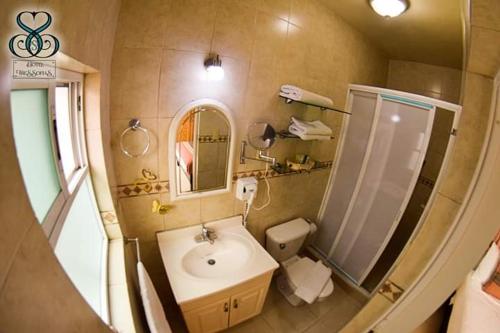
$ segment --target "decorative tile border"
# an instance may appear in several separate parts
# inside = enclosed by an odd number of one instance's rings
[[[141,182],[134,184],[117,185],[117,193],[119,198],[131,197],[161,193],[169,193],[169,180],[164,180],[166,181]],[[269,170],[267,178],[271,178],[311,172],[324,169],[331,168],[333,163],[332,161],[325,161],[321,162],[318,162],[314,168],[310,171],[289,171],[285,173],[279,173],[274,170]],[[260,180],[264,178],[265,170],[259,170],[245,171],[234,173],[233,176],[233,182],[240,178],[249,177],[253,176]]]
[[[276,170],[269,169],[267,178],[271,178],[291,175],[312,172],[323,169],[330,168],[332,167],[333,161],[324,161],[322,162],[317,162],[315,166],[309,171],[301,170],[303,171],[288,171],[284,173],[278,173]],[[265,170],[253,170],[249,171],[244,171],[233,174],[233,182],[240,178],[249,177],[255,177],[259,180],[263,179],[264,177]]]
[[[393,281],[388,280],[384,282],[384,283],[377,293],[379,293],[393,303],[394,303],[400,298],[404,291],[403,289],[392,282]]]
[[[100,213],[103,223],[106,225],[118,223],[118,220],[114,211],[101,211]]]
[[[207,135],[203,136],[199,136],[198,141],[201,143],[211,143],[228,142],[229,136],[227,135],[214,136],[210,135]]]
[[[117,189],[117,193],[119,198],[153,194],[161,193],[165,193],[169,192],[169,183],[167,179],[166,181],[144,182],[133,184],[118,185]]]

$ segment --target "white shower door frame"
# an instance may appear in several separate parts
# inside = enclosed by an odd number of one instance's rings
[[[331,257],[340,240],[349,218],[360,190],[364,177],[375,138],[375,132],[380,115],[383,100],[387,100],[393,102],[407,104],[427,110],[430,118],[427,122],[425,134],[416,165],[415,170],[413,174],[406,194],[397,213],[388,233],[383,242],[362,275],[359,279],[355,279],[350,276],[340,267],[331,262],[345,274],[351,281],[360,286],[374,266],[391,238],[403,214],[410,199],[419,176],[425,157],[430,139],[436,108],[439,107],[456,113],[460,111],[460,106],[434,99],[422,96],[387,89],[357,85],[350,85],[348,90],[347,109],[351,109],[355,92],[377,94],[377,99],[375,113],[370,131],[367,149],[363,158],[362,166],[347,210],[334,241],[327,256]],[[336,163],[331,173],[327,189],[318,216],[318,221],[323,221],[325,211],[339,165],[339,163]],[[337,151],[337,157],[341,156],[343,149],[347,128],[349,121],[347,120],[341,134],[341,143]],[[443,169],[447,161],[452,142],[450,138],[441,169]],[[455,114],[453,128],[455,128],[458,122],[458,118]],[[422,219],[421,218],[414,232],[418,229]],[[434,197],[434,193],[432,193],[429,204]]]

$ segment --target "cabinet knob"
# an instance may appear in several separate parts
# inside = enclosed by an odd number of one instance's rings
[[[234,309],[238,308],[238,301],[236,298],[233,302],[233,308],[236,308]]]
[[[229,304],[226,302],[224,305],[224,312],[228,312],[229,310]]]

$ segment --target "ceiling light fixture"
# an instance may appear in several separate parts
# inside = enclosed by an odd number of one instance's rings
[[[384,17],[389,18],[397,17],[407,10],[409,6],[409,2],[406,0],[370,0],[370,4],[373,10],[378,14]]]
[[[222,67],[222,62],[218,54],[210,54],[209,58],[206,59],[204,63],[207,74],[207,79],[213,81],[219,81],[223,79],[224,77],[224,71]]]

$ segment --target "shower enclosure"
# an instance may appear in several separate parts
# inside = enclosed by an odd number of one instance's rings
[[[374,278],[370,288],[374,288],[390,268],[378,262],[391,240],[403,240],[403,244],[391,248],[399,254],[422,218],[422,213],[416,218],[405,218],[404,228],[398,228],[411,199],[416,203],[414,194],[417,182],[422,176],[423,162],[431,159],[427,153],[431,136],[435,137],[435,116],[439,113],[439,119],[446,119],[447,133],[444,151],[438,164],[438,172],[444,164],[446,153],[450,149],[454,131],[452,129],[458,120],[459,106],[425,97],[391,90],[355,85],[350,85],[347,108],[351,115],[347,117],[338,151],[337,158],[319,216],[320,226],[313,246],[339,270],[354,283],[361,287],[376,265],[386,267]],[[384,254],[383,258],[391,258],[393,262],[397,256]],[[425,205],[430,196],[418,205]]]

